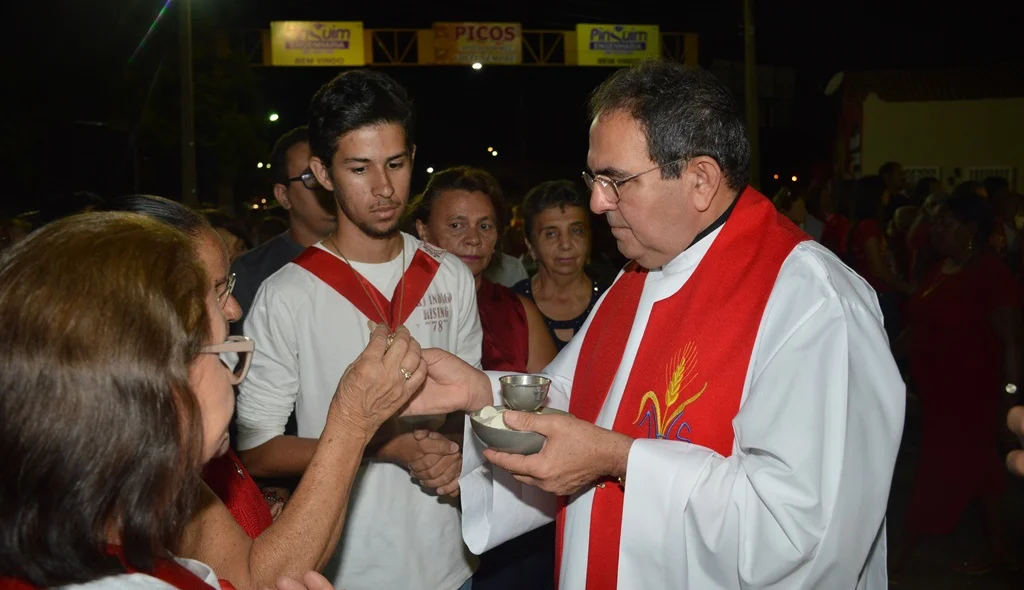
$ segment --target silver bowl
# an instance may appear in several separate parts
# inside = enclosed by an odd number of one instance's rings
[[[485,445],[494,450],[524,455],[531,455],[540,452],[547,437],[535,432],[507,430],[490,427],[479,421],[479,416],[483,409],[471,413],[471,425],[474,433]],[[543,415],[563,415],[568,413],[552,408],[544,407],[536,412]],[[497,409],[502,409],[506,406],[492,406]]]
[[[551,382],[549,378],[537,375],[506,375],[499,379],[502,398],[506,406],[515,410],[524,411],[535,411],[540,408],[547,397]]]

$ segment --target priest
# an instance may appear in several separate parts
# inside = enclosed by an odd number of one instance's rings
[[[592,96],[586,183],[591,191],[591,209],[605,216],[621,252],[631,260],[577,335],[544,372],[552,379],[548,404],[572,415],[503,414],[510,429],[540,432],[548,438],[539,454],[523,456],[485,450],[467,429],[461,485],[464,541],[477,554],[553,519],[557,520],[557,578],[561,590],[800,588],[871,589],[887,587],[885,510],[904,417],[905,387],[889,351],[877,298],[867,283],[776,211],[766,198],[748,186],[750,147],[729,90],[708,72],[665,61],[651,61],[613,74]],[[501,403],[496,374],[482,374],[444,351],[424,350],[430,377],[406,413],[434,413]]]

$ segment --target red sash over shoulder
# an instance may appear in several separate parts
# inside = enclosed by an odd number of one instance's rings
[[[251,539],[255,539],[274,522],[272,515],[262,492],[233,450],[229,449],[227,453],[208,462],[203,471],[203,480],[226,506],[236,521]]]
[[[519,372],[526,373],[529,356],[529,333],[525,308],[517,295],[510,289],[483,279],[477,293],[477,301],[483,335],[482,366],[486,370]]]
[[[406,321],[426,292],[440,266],[444,251],[423,242],[418,249],[398,288],[405,290],[405,308],[399,311],[397,302],[403,300],[398,291],[393,296],[393,301],[389,301],[366,279],[353,268],[330,252],[313,246],[308,248],[293,261],[331,287],[373,322],[381,319],[377,307],[389,316],[384,319],[392,332]]]
[[[212,587],[189,570],[174,560],[157,558],[154,562],[153,572],[142,572],[159,579],[177,588],[185,590],[208,590]],[[108,545],[107,552],[119,558],[125,566],[127,573],[141,573],[129,566],[125,563],[121,547]],[[236,590],[228,580],[220,579],[218,581],[222,590]]]
[[[767,302],[782,264],[796,246],[809,237],[781,215],[763,195],[748,187],[739,197],[725,225],[689,279],[677,293],[654,304],[616,415],[613,429],[635,438],[654,438],[700,445],[726,456],[731,454],[734,436],[732,422],[738,410],[754,343]],[[592,322],[582,344],[574,377],[569,412],[581,419],[595,423],[622,361],[648,272],[632,263],[610,290]],[[597,486],[592,507],[586,589],[591,590],[616,588],[624,493],[618,485]],[[558,514],[558,561],[564,532],[564,502]]]

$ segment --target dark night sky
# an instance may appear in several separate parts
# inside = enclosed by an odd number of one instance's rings
[[[794,67],[797,73],[796,119],[790,132],[769,137],[761,146],[765,163],[798,168],[824,156],[835,124],[831,105],[820,93],[831,74],[848,68],[890,68],[1021,61],[1024,50],[1010,23],[1024,21],[1024,2],[977,1],[958,5],[955,12],[939,8],[935,2],[799,2],[795,0],[760,1],[756,9],[758,63]],[[454,67],[410,67],[385,70],[411,89],[421,118],[418,164],[439,167],[461,163],[492,165],[501,160],[499,176],[515,193],[536,176],[579,170],[585,158],[586,141],[583,105],[587,93],[610,72],[601,68],[486,68],[480,72]],[[127,61],[164,3],[159,0],[105,0],[98,2],[45,0],[18,3],[20,34],[6,37],[5,55],[19,56],[15,63],[5,60],[5,85],[18,103],[16,116],[0,123],[5,126],[33,121],[107,120],[117,80],[131,73],[144,77],[164,56],[176,53],[177,19],[173,8],[159,24],[134,64]],[[503,20],[523,22],[524,28],[570,29],[578,22],[623,22],[660,24],[663,31],[695,31],[701,35],[701,62],[706,65],[713,59],[741,60],[743,56],[741,1],[737,0],[698,3],[637,0],[627,2],[555,0],[540,2],[347,2],[340,0],[192,0],[197,38],[203,29],[265,29],[271,20],[362,20],[367,28],[402,27],[425,28],[440,20]],[[267,107],[281,113],[278,131],[302,122],[310,94],[337,71],[322,68],[259,68],[256,73]],[[509,158],[485,158],[488,144],[504,149]],[[524,155],[532,162],[531,171],[511,168]],[[53,178],[61,178],[62,157],[53,157]],[[51,140],[32,149],[57,149]],[[166,165],[177,172],[177,160]]]

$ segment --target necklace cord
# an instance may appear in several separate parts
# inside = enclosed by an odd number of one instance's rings
[[[405,286],[405,270],[406,259],[404,238],[402,245],[402,258],[401,275],[398,287],[399,291],[399,298],[398,319],[394,317],[393,309],[390,319],[385,315],[369,292],[364,283],[367,280],[357,271],[349,260],[344,254],[336,242],[333,233],[329,237],[330,243],[352,271],[364,293],[380,316],[383,323],[388,326],[390,332],[389,336],[393,338],[398,326],[392,324],[403,318]]]

